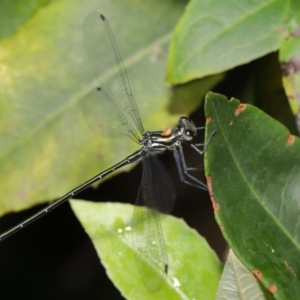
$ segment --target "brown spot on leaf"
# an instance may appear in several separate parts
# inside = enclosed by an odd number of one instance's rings
[[[282,26],[278,27],[276,31],[280,34],[285,33],[286,29],[286,27],[285,26]]]
[[[219,204],[215,201],[212,190],[212,183],[211,178],[210,176],[206,176],[208,188],[209,189],[209,193],[213,208],[214,212],[214,213],[218,213],[219,211]]]
[[[253,271],[252,269],[252,273],[261,283],[262,281],[262,274],[260,270],[256,269],[254,269]]]
[[[296,73],[300,74],[300,56],[296,55],[295,55],[287,62],[284,61],[280,62],[280,63],[283,73],[284,76],[288,76]]]
[[[211,122],[212,118],[211,116],[210,116],[206,118],[206,124],[209,124]]]
[[[300,35],[300,27],[296,28],[292,33],[291,31],[290,36],[295,37],[299,37]]]
[[[287,139],[287,144],[289,145],[293,145],[295,140],[295,136],[293,135],[289,135]]]
[[[273,284],[269,286],[268,290],[273,294],[277,291],[277,289],[276,285]]]
[[[294,276],[297,276],[295,272],[291,266],[286,262],[288,261],[284,261],[284,265],[285,265],[287,271],[291,272]]]
[[[241,103],[241,104],[238,105],[234,113],[235,116],[237,116],[246,109],[246,104]]]
[[[233,123],[233,120],[231,120],[229,124],[230,125],[234,124]]]
[[[152,54],[150,60],[151,58],[151,62],[155,62],[163,56],[162,47],[162,42],[160,38],[155,44],[154,48],[153,46]]]

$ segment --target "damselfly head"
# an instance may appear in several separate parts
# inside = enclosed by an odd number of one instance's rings
[[[186,117],[182,117],[179,119],[178,126],[181,130],[182,128],[182,135],[185,141],[192,141],[195,136],[197,135],[197,131],[195,126],[193,122],[191,121]]]

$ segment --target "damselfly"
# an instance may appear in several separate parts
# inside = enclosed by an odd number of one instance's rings
[[[184,144],[192,148],[201,155],[204,151],[203,144],[193,144],[192,142],[198,131],[204,127],[197,127],[185,117],[181,117],[176,128],[172,130],[168,128],[162,131],[149,132],[144,129],[136,103],[133,97],[124,66],[111,30],[107,20],[103,15],[94,12],[87,17],[84,24],[84,35],[87,49],[91,64],[99,84],[96,91],[96,97],[87,97],[82,105],[83,113],[90,127],[102,136],[111,137],[118,137],[127,136],[141,145],[138,150],[110,168],[102,172],[60,198],[29,218],[0,235],[0,241],[2,241],[54,209],[105,176],[128,164],[142,162],[143,172],[141,184],[139,189],[131,223],[132,243],[139,272],[146,287],[151,291],[156,291],[162,286],[169,268],[161,224],[159,212],[169,213],[173,206],[175,196],[173,186],[165,169],[157,157],[157,155],[168,150],[173,152],[180,178],[184,182],[198,188],[206,190],[207,186],[192,173],[200,168],[188,168],[186,164],[182,146]]]

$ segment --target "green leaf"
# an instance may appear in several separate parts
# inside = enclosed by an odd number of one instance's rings
[[[272,299],[271,295],[266,295],[264,290],[259,282],[242,264],[230,249],[227,259],[222,275],[221,279],[219,283],[218,291],[216,299],[219,300],[241,300],[239,299],[248,300],[261,300]]]
[[[0,183],[0,216],[9,211],[16,211],[34,204],[55,199],[132,153],[138,146],[127,139],[108,139],[97,136],[88,127],[81,114],[80,101],[95,88],[95,79],[92,73],[83,40],[82,27],[85,17],[92,11],[103,11],[110,23],[120,50],[144,124],[145,129],[160,130],[175,123],[183,113],[173,114],[168,110],[170,91],[165,85],[163,79],[166,62],[167,47],[171,32],[184,7],[184,3],[174,0],[145,2],[137,1],[126,3],[122,1],[54,1],[35,14],[12,36],[0,42],[0,74],[1,80],[0,97],[1,101],[0,114],[0,175],[2,179]],[[196,104],[185,106],[184,110],[187,114]]]
[[[300,74],[300,38],[299,40],[300,32],[300,11],[298,10],[294,20],[290,21],[290,25],[287,29],[286,38],[282,42],[280,48],[279,57],[280,63],[283,73],[282,81],[287,97],[289,101],[290,107],[294,115],[298,115],[298,120],[300,117]],[[300,126],[298,123],[298,131],[300,130]]]
[[[41,8],[55,0],[29,0],[25,1],[21,0],[1,0],[0,7],[0,39],[8,36],[12,34],[16,31],[18,27],[25,23],[29,18]]]
[[[300,10],[299,1],[284,1],[280,0],[268,1],[232,1],[212,0],[208,1],[198,0],[192,0],[188,5],[175,30],[170,47],[168,61],[166,81],[173,84],[183,83],[196,78],[201,78],[208,75],[219,73],[223,71],[248,62],[278,49],[281,41],[280,27],[288,21],[292,19],[296,9]]]
[[[241,104],[237,99],[232,98],[229,102],[226,97],[218,94],[210,93],[206,97],[205,112],[208,121],[207,128],[207,135],[215,131],[205,155],[205,167],[216,218],[228,243],[242,263],[261,280],[264,286],[274,293],[275,299],[298,299],[300,295],[300,264],[299,260],[300,248],[300,239],[298,227],[300,218],[299,203],[300,192],[299,188],[300,160],[300,139],[291,135],[285,127],[252,105]]]
[[[144,286],[136,268],[134,255],[131,244],[130,228],[133,206],[128,204],[104,203],[95,203],[75,200],[71,202],[72,208],[91,239],[101,260],[106,269],[108,275],[115,285],[126,299],[198,299],[200,294],[204,300],[214,299],[221,274],[222,266],[214,251],[211,250],[205,239],[199,236],[197,232],[186,225],[184,221],[170,216],[165,216],[161,218],[162,222],[162,229],[164,234],[168,256],[169,266],[168,276],[165,283],[160,290],[154,293],[149,292]]]

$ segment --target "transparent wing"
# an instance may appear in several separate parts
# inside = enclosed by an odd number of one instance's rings
[[[138,133],[134,129],[121,112],[114,105],[107,95],[104,90],[96,90],[96,89],[88,94],[81,103],[81,108],[86,121],[89,126],[93,131],[102,136],[109,137],[117,137],[128,136],[132,138],[136,141],[138,141],[140,137]]]
[[[161,226],[159,208],[170,211],[175,199],[174,189],[164,168],[156,156],[146,156],[143,161],[143,173],[142,180],[132,218],[132,243],[135,255],[138,270],[143,282],[147,289],[153,292],[158,290],[164,284],[168,269],[168,263],[163,234]]]
[[[112,117],[116,117],[120,124],[122,126],[129,123],[126,118],[128,114],[134,125],[141,135],[144,131],[139,112],[131,91],[127,75],[117,46],[108,22],[102,14],[94,12],[86,17],[83,29],[87,50],[94,73],[99,83],[99,99],[101,96],[101,105],[105,102],[112,107],[110,111],[115,111],[111,115]],[[95,122],[91,122],[95,115],[90,107],[95,106],[96,98],[92,97],[88,97],[84,102],[84,106],[89,108],[82,111],[89,122],[90,126],[98,125],[103,125],[102,119]]]

